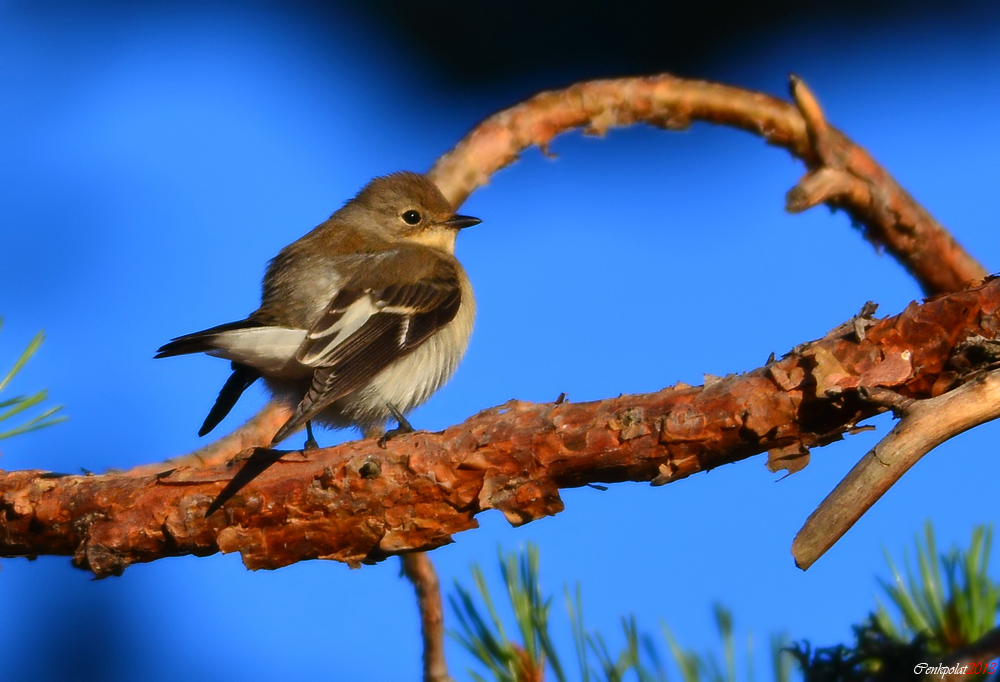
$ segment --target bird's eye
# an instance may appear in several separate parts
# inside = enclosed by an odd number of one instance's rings
[[[421,220],[421,216],[419,212],[415,210],[408,210],[401,215],[403,221],[410,225],[414,225],[418,224]]]

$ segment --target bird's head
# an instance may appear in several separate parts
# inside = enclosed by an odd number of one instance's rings
[[[457,214],[437,186],[423,175],[411,172],[401,172],[375,178],[363,188],[354,201],[365,208],[377,224],[377,228],[385,237],[426,245],[453,254],[457,232],[462,229],[480,223],[481,219]]]

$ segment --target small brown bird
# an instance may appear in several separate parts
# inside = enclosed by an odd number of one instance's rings
[[[275,445],[305,425],[308,431],[307,448],[316,446],[310,425],[313,420],[338,428],[356,426],[367,436],[382,434],[390,417],[396,420],[401,431],[412,430],[404,416],[428,398],[451,377],[465,352],[472,331],[475,309],[472,287],[454,252],[457,231],[482,222],[476,218],[456,214],[436,185],[418,173],[402,172],[374,179],[325,222],[282,250],[270,263],[263,281],[262,305],[245,319],[179,337],[158,349],[157,358],[201,352],[231,360],[233,371],[198,434],[206,435],[228,414],[243,392],[261,376],[275,396],[295,406],[293,414],[272,439]]]

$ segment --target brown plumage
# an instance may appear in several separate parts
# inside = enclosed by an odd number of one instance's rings
[[[336,427],[357,426],[367,435],[380,432],[393,415],[404,415],[425,400],[450,378],[466,349],[473,324],[475,305],[469,280],[453,254],[457,231],[481,221],[456,214],[435,185],[417,173],[399,173],[375,179],[324,223],[284,249],[271,261],[264,279],[261,307],[245,319],[180,337],[159,348],[156,358],[200,352],[232,360],[234,370],[200,432],[203,436],[222,420],[248,386],[262,376],[273,394],[295,406],[294,414],[273,439],[277,443],[313,419]]]

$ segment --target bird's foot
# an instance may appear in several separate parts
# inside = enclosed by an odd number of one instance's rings
[[[398,424],[397,428],[386,431],[378,441],[378,447],[385,449],[387,441],[399,435],[416,432],[414,428],[400,411],[391,404],[387,406]]]
[[[387,442],[396,436],[414,432],[415,430],[408,424],[402,425],[394,429],[387,430],[379,439],[377,444],[380,448],[385,449]]]
[[[312,431],[311,422],[307,420],[306,424],[307,436],[302,452],[319,449],[319,445],[315,439]]]

